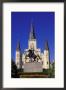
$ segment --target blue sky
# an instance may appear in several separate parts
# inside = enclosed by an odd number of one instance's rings
[[[40,48],[41,50],[41,52],[43,52],[45,47],[45,43],[47,39],[49,47],[50,53],[50,61],[54,60],[55,45],[54,47],[55,43],[55,26],[54,28],[55,24],[55,16],[54,12],[12,12],[11,15],[11,56],[15,61],[15,54],[16,50],[17,42],[20,41],[20,45],[22,53],[24,52],[24,49],[28,48],[28,44],[29,34],[31,30],[31,22],[33,22],[34,28],[35,33],[37,42],[37,48]]]

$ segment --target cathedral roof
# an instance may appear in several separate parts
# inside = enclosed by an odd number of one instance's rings
[[[29,37],[29,41],[30,40],[36,39],[34,29],[33,23],[31,23],[31,29]]]
[[[20,49],[20,43],[18,41],[16,50],[19,51]]]
[[[45,44],[45,50],[49,50],[48,43],[48,41],[46,41]]]

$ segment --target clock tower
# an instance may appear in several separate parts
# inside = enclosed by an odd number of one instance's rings
[[[29,36],[28,45],[29,50],[30,49],[34,49],[35,51],[36,47],[36,38],[34,30],[34,27],[32,23],[31,24],[31,31]]]
[[[50,63],[49,60],[50,62],[49,58],[50,60],[49,55],[49,51],[48,42],[46,40],[45,47],[44,53],[43,66],[44,69],[49,69],[49,65]]]
[[[16,63],[17,69],[21,69],[22,65],[21,66],[22,62],[21,55],[20,43],[18,41],[16,51]]]

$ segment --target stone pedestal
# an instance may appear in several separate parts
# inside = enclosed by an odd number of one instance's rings
[[[27,62],[29,63],[25,63],[24,66],[24,72],[42,72],[42,63],[40,62]]]

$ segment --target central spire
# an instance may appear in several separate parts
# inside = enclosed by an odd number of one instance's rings
[[[32,40],[36,38],[35,35],[33,23],[31,23],[31,29],[30,33],[29,40]]]

